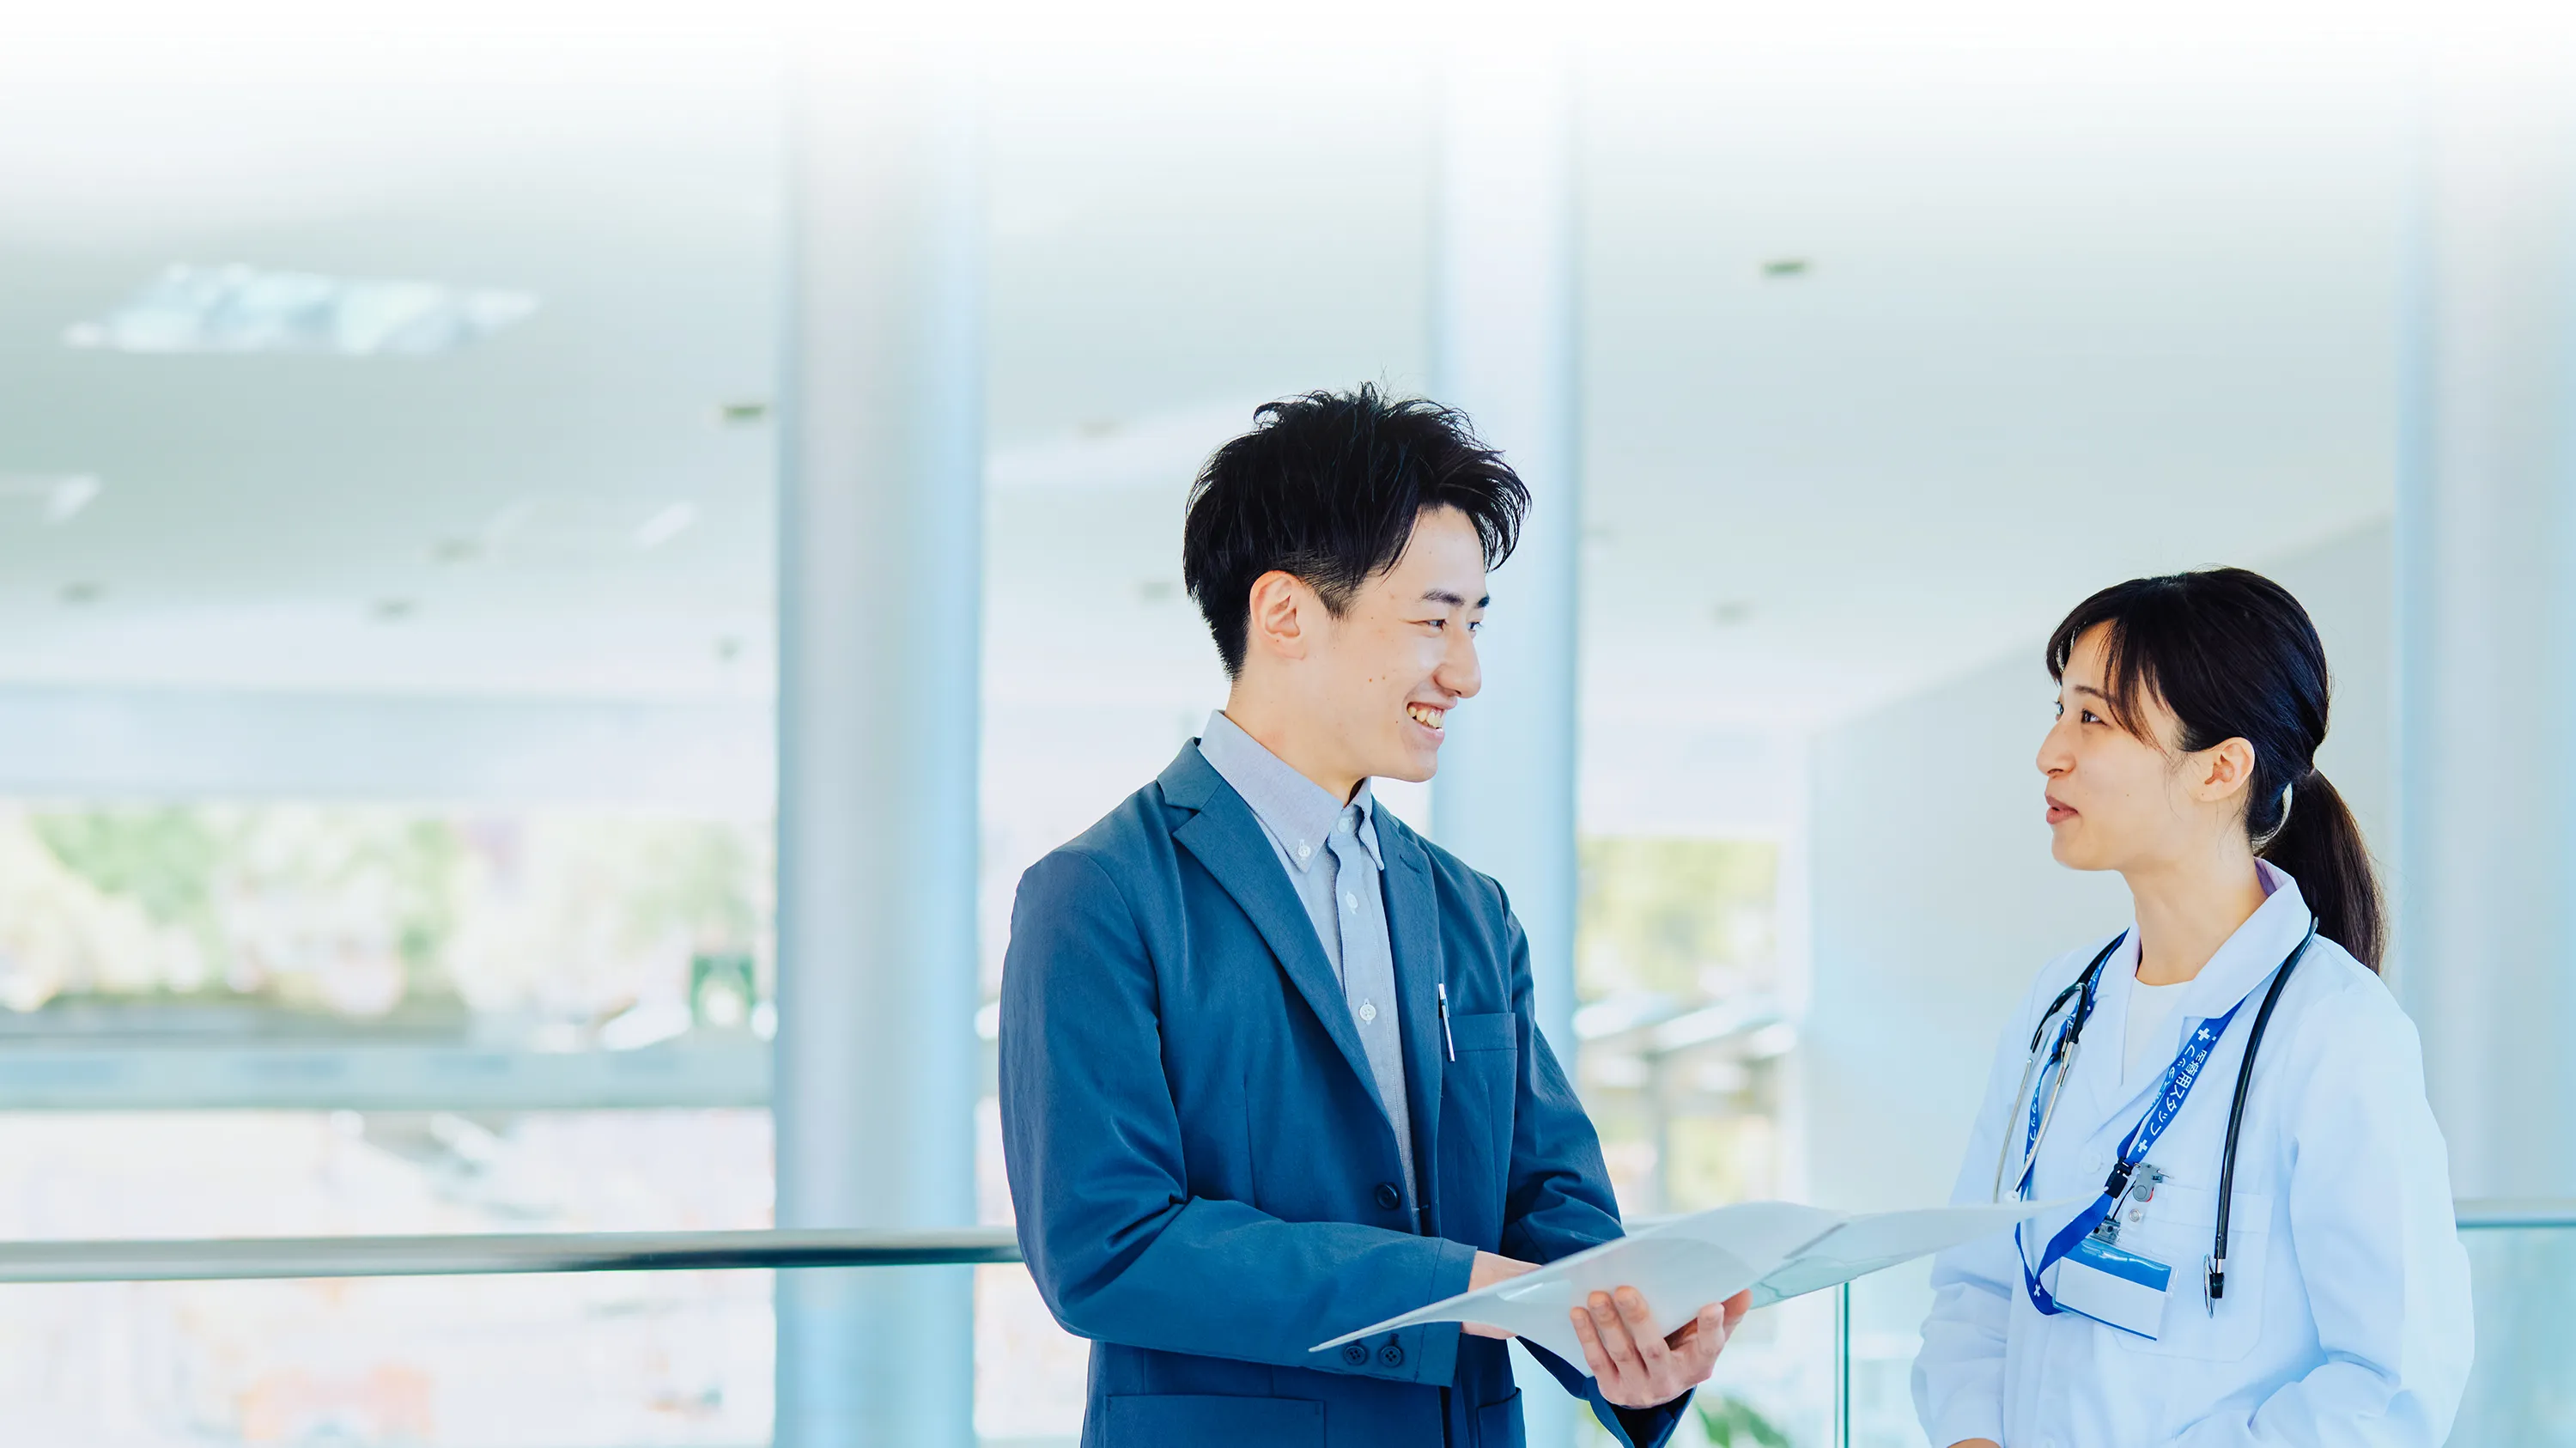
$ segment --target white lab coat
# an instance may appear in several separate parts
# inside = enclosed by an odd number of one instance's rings
[[[2172,1268],[2159,1337],[2152,1342],[2068,1313],[2045,1317],[2029,1303],[2010,1234],[1943,1252],[1933,1264],[1934,1303],[1912,1378],[1917,1411],[1935,1448],[1982,1436],[2010,1448],[2118,1448],[2123,1445],[2433,1448],[2448,1437],[2473,1354],[2467,1258],[2457,1238],[2444,1143],[2426,1101],[2417,1033],[2378,978],[2321,935],[2284,991],[2256,1060],[2236,1161],[2226,1294],[2209,1313],[2203,1289],[2226,1126],[2244,1045],[2270,974],[2302,937],[2310,918],[2294,880],[2265,864],[2270,897],[2197,976],[2133,1074],[2123,1077],[2123,1040],[2136,963],[2135,930],[2105,964],[2095,1008],[2036,1165],[2032,1200],[2092,1199],[2188,1030],[2256,991],[2212,1054],[2186,1105],[2145,1159],[2170,1175],[2134,1216],[2124,1203],[2119,1245]],[[2000,1042],[1953,1201],[1988,1202],[2001,1148],[2018,1164],[2029,1101],[2015,1098],[2038,1017],[2102,947],[2098,940],[2042,970]],[[2025,1227],[2031,1262],[2072,1213],[2062,1211]]]

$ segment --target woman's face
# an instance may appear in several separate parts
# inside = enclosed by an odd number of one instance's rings
[[[2201,754],[2180,754],[2180,723],[2160,699],[2141,700],[2140,720],[2149,726],[2156,742],[2140,739],[2112,719],[2105,676],[2105,627],[2098,626],[2079,637],[2059,684],[2058,716],[2042,741],[2036,764],[2045,777],[2046,812],[2055,860],[2074,869],[2124,871],[2183,854],[2212,823],[2205,795]]]

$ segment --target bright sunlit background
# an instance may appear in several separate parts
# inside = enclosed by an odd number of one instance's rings
[[[2463,1196],[2569,1194],[2576,975],[2553,899],[2575,875],[2576,723],[2576,125],[2560,28],[2510,10],[2444,21],[2345,6],[2078,23],[2031,7],[1367,11],[999,6],[887,24],[963,80],[982,501],[977,810],[975,990],[994,1000],[1017,874],[1155,774],[1224,692],[1178,571],[1179,507],[1196,464],[1273,396],[1363,382],[1439,394],[1466,307],[1527,305],[1458,286],[1456,73],[1496,45],[1554,78],[1527,99],[1567,150],[1558,400],[1571,429],[1541,506],[1569,533],[1576,673],[1575,825],[1569,1049],[1630,1214],[1781,1196],[1873,1209],[1945,1194],[1995,1026],[2034,968],[2123,910],[2118,885],[2048,864],[2027,759],[2049,715],[2037,645],[2078,597],[2132,574],[2230,562],[2275,572],[2315,612],[2339,676],[2331,773],[2394,873],[2401,997],[2418,1016]],[[797,289],[797,65],[821,23],[791,7],[483,7],[350,12],[299,5],[0,21],[0,1239],[770,1226],[779,946],[781,499]],[[764,1274],[0,1288],[0,1436],[15,1444],[751,1448],[773,1431],[773,1301]],[[2459,1443],[2576,1444],[2563,1351],[2538,1302],[2576,1289],[2576,1250],[2542,1239],[2481,1244],[2482,1370]],[[1085,1349],[1055,1328],[1018,1267],[976,1279],[973,1430],[989,1446],[1073,1443]],[[1755,1317],[1683,1441],[1826,1443],[1830,1321],[1820,1299]],[[1865,1283],[1855,1310],[1854,1442],[1919,1444],[1904,1381],[1924,1298],[1920,1266]],[[900,1028],[981,1037],[975,1202],[1007,1222],[986,1008]],[[1537,633],[1526,564],[1495,575],[1494,639]],[[1434,791],[1391,788],[1391,808],[1440,834]]]

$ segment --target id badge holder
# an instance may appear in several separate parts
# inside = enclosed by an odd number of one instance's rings
[[[2079,1242],[2056,1267],[2057,1281],[2050,1293],[2059,1306],[2107,1326],[2153,1341],[2158,1337],[2171,1276],[2169,1265],[2122,1249],[2090,1235]]]

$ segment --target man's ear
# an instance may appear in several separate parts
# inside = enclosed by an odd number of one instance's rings
[[[2240,795],[2249,787],[2256,761],[2255,751],[2248,741],[2239,737],[2229,739],[2198,753],[2200,778],[2194,782],[2192,793],[2202,803],[2218,803]]]
[[[1266,653],[1275,657],[1298,659],[1306,657],[1310,641],[1306,627],[1322,603],[1307,583],[1284,571],[1274,569],[1256,579],[1250,591],[1247,625],[1247,652]]]

